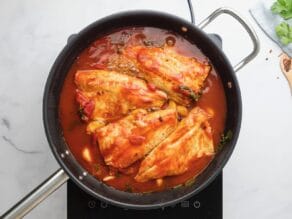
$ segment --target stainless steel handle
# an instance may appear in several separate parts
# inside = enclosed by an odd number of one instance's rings
[[[216,10],[199,24],[198,27],[202,29],[205,27],[216,18],[220,15],[223,14],[227,14],[231,16],[239,22],[245,29],[248,33],[252,41],[253,45],[253,50],[249,55],[242,59],[239,63],[234,66],[234,71],[236,72],[246,65],[248,63],[254,58],[255,58],[259,51],[260,45],[258,38],[255,32],[251,26],[236,12],[232,9],[224,7],[223,7]]]
[[[1,219],[19,219],[23,217],[52,193],[68,180],[69,176],[65,173],[63,169],[59,169],[46,180],[36,188],[32,191],[16,204],[7,211],[4,215],[0,216]]]

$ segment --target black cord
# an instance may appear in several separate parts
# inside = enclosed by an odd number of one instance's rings
[[[191,0],[187,0],[190,12],[191,21],[194,25],[195,23],[195,19],[194,15],[193,8]]]

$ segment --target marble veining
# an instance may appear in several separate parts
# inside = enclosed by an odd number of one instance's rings
[[[2,118],[1,120],[1,124],[8,129],[10,129],[10,123],[8,119],[6,118]]]
[[[6,142],[16,150],[23,153],[28,154],[33,154],[40,153],[40,151],[33,150],[31,151],[26,150],[22,149],[21,148],[21,147],[15,144],[12,140],[12,139],[9,138],[5,136],[2,136],[2,139]]]

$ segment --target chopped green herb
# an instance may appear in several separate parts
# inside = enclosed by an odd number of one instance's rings
[[[184,85],[180,85],[179,88],[180,90],[188,94],[190,98],[194,101],[198,101],[200,97],[202,94],[200,93],[194,93],[192,89]]]
[[[185,90],[189,91],[190,89],[190,88],[184,85],[180,85],[179,87],[181,90]]]
[[[231,130],[228,130],[226,134],[222,134],[221,137],[218,147],[218,151],[219,150],[227,143],[232,139],[233,134]]]
[[[84,113],[83,108],[80,107],[77,112],[80,117],[82,117]]]
[[[144,38],[143,43],[145,46],[153,46],[154,44],[154,42],[149,40],[145,40]]]
[[[121,176],[120,172],[117,171],[115,174],[115,177],[118,178]]]
[[[143,39],[143,41],[142,41],[145,46],[150,47],[155,47],[162,48],[164,45],[164,43],[156,41],[149,40]]]
[[[131,194],[132,190],[132,187],[128,184],[130,183],[126,183],[125,188],[125,192],[130,192]]]
[[[192,91],[190,94],[190,98],[191,97],[193,101],[198,101],[202,94],[201,92],[196,94]]]
[[[99,172],[100,168],[100,165],[96,163],[96,164],[93,165],[93,168],[95,172]]]
[[[273,13],[278,14],[286,20],[292,18],[292,0],[278,0],[272,5],[271,10]]]
[[[191,179],[185,182],[184,185],[185,186],[190,186],[195,182],[195,178],[191,178]]]
[[[275,29],[276,33],[280,40],[284,45],[289,45],[287,44],[292,43],[292,26],[291,26],[287,23],[285,22],[280,23],[278,26],[277,25]]]
[[[77,112],[80,118],[85,121],[88,119],[84,112],[84,109],[81,107],[80,107]]]

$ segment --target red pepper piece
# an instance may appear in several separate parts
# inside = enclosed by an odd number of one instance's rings
[[[88,97],[87,99],[82,93],[77,90],[76,93],[76,100],[81,106],[85,106],[88,101]]]
[[[147,83],[147,86],[150,91],[156,91],[156,86],[152,83]]]
[[[145,139],[145,137],[143,136],[135,135],[131,135],[129,138],[130,143],[134,145],[141,145]]]
[[[83,109],[84,114],[88,117],[91,117],[92,114],[94,109],[95,105],[93,100],[90,100],[90,101],[86,103]]]

